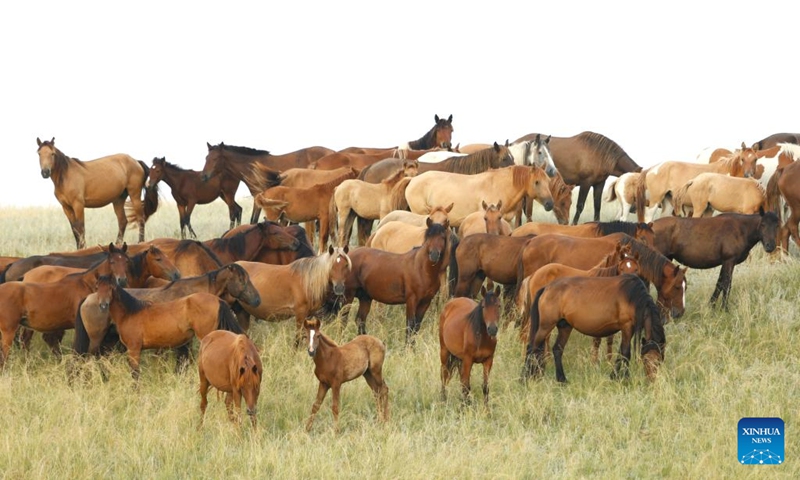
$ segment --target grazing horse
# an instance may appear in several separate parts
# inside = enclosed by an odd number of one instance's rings
[[[357,179],[345,180],[335,190],[330,208],[335,209],[338,220],[338,245],[343,246],[349,244],[352,231],[353,224],[357,217],[369,220],[379,220],[392,210],[393,198],[399,196],[392,193],[397,189],[401,189],[405,185],[401,181],[404,177],[404,171],[398,171],[391,177],[384,180],[379,184],[372,184]],[[358,242],[362,246],[366,240],[366,232],[360,230]]]
[[[96,280],[96,289],[100,310],[107,310],[117,327],[121,341],[127,349],[128,359],[134,381],[139,379],[140,371],[140,356],[143,349],[175,348],[186,344],[196,336],[200,341],[213,330],[222,329],[239,334],[243,333],[230,307],[217,296],[206,293],[197,293],[172,301],[160,303],[153,303],[142,301],[134,297],[124,289],[112,283],[108,277],[102,276]]]
[[[435,148],[451,149],[452,134],[454,130],[452,125],[453,115],[451,115],[446,119],[440,118],[437,113],[435,116],[435,125],[419,139],[410,141],[398,147],[399,151],[418,150],[429,150]]]
[[[418,172],[421,173],[433,171],[457,173],[469,175],[486,172],[490,169],[495,169],[514,165],[514,159],[509,149],[508,144],[504,145],[500,145],[495,142],[493,146],[487,149],[468,155],[456,155],[435,163],[427,163],[420,161],[418,165]]]
[[[544,348],[546,340],[554,328],[559,328],[553,351],[557,381],[566,382],[562,361],[563,351],[573,328],[586,335],[597,337],[606,337],[617,332],[623,332],[619,355],[611,378],[627,378],[631,352],[631,341],[637,342],[644,336],[641,351],[648,380],[654,380],[658,366],[663,360],[666,343],[663,319],[645,284],[635,275],[626,274],[618,277],[568,277],[557,280],[537,292],[530,310],[531,334],[527,349],[523,377],[540,376],[544,366]]]
[[[392,158],[388,158],[379,161],[363,169],[357,176],[358,179],[369,183],[377,184],[386,179],[391,177],[399,170],[403,171],[405,177],[412,177],[417,175],[419,167],[419,160],[413,160]]]
[[[652,221],[658,206],[662,207],[662,215],[668,214],[667,205],[672,206],[672,198],[675,192],[689,181],[702,173],[710,172],[739,177],[752,177],[755,171],[755,156],[748,165],[744,163],[743,157],[734,155],[711,164],[701,164],[671,161],[661,163],[649,168],[641,173],[636,186],[636,211],[638,221]]]
[[[492,365],[497,342],[498,322],[500,316],[499,285],[494,291],[481,287],[482,299],[478,302],[468,298],[460,297],[449,300],[445,305],[440,316],[439,325],[439,336],[442,386],[441,391],[442,400],[446,401],[446,387],[453,372],[460,365],[461,384],[464,402],[468,402],[470,393],[470,374],[474,363],[483,363],[483,388],[484,404],[487,408],[489,395],[488,380]]]
[[[245,311],[258,318],[266,320],[281,319],[294,314],[296,322],[296,347],[302,338],[303,321],[323,306],[327,294],[331,289],[335,295],[340,296],[345,293],[345,281],[352,267],[352,263],[348,253],[348,247],[336,248],[330,245],[328,251],[323,255],[295,260],[289,265],[270,265],[252,262],[238,262],[248,273],[253,284],[260,294],[261,302],[259,306],[242,305]]]
[[[555,137],[550,138],[549,145],[554,164],[567,184],[579,186],[579,192],[575,215],[572,223],[577,224],[584,207],[589,188],[593,188],[594,202],[594,220],[598,222],[600,218],[601,200],[605,182],[609,175],[620,176],[625,173],[641,171],[641,167],[637,165],[619,145],[603,135],[591,132],[584,132],[572,137],[563,138]],[[527,140],[533,140],[541,134],[529,134],[518,139],[514,143]]]
[[[351,341],[340,346],[320,331],[320,322],[316,319],[304,321],[304,327],[308,332],[309,341],[308,352],[314,361],[315,367],[314,373],[319,381],[318,392],[306,425],[306,430],[310,432],[315,417],[329,389],[332,389],[332,409],[335,431],[338,431],[338,422],[341,385],[362,376],[372,390],[377,402],[377,417],[384,422],[389,419],[388,388],[383,378],[382,369],[386,351],[384,343],[376,337],[368,335],[359,335]]]
[[[445,172],[430,172],[418,175],[410,180],[405,191],[405,198],[411,211],[417,213],[425,213],[435,206],[454,203],[454,208],[449,217],[452,226],[459,226],[465,217],[471,213],[480,210],[480,202],[485,198],[498,198],[506,207],[506,215],[510,218],[517,206],[525,195],[540,202],[548,212],[553,209],[553,200],[549,187],[549,179],[541,168],[536,167],[512,166],[473,175],[468,175]]]
[[[796,133],[776,133],[756,142],[752,146],[753,149],[761,150],[765,150],[775,146],[781,143],[786,143],[800,145],[800,134]]]
[[[229,177],[235,178],[244,182],[253,196],[267,188],[254,173],[254,164],[258,163],[275,172],[283,171],[293,168],[305,168],[311,163],[328,154],[333,153],[333,150],[318,146],[306,148],[282,155],[273,155],[268,151],[236,146],[225,145],[224,143],[214,146],[207,143],[208,151],[202,173],[202,179],[207,182],[212,176],[227,173]],[[260,211],[254,207],[249,223],[257,223]]]
[[[475,234],[461,240],[450,263],[450,279],[456,283],[454,297],[474,297],[487,277],[493,281],[505,285],[513,285],[517,283],[519,253],[532,237],[511,237],[488,234]]]
[[[731,214],[722,214],[714,217],[694,218],[664,217],[654,221],[653,228],[655,235],[655,248],[668,258],[673,259],[690,268],[705,269],[721,266],[719,277],[710,302],[714,304],[722,293],[722,305],[726,309],[731,286],[734,267],[748,258],[751,249],[760,241],[767,254],[775,250],[780,221],[774,212],[762,212],[755,215]]]
[[[270,188],[257,195],[254,200],[256,206],[264,210],[266,218],[271,221],[276,221],[282,217],[287,220],[298,223],[305,222],[313,227],[315,221],[319,222],[319,252],[323,253],[327,249],[328,239],[335,232],[336,218],[332,213],[330,207],[336,187],[346,180],[355,178],[354,172],[350,172],[342,176],[322,184],[318,184],[307,188],[278,186]],[[313,240],[313,228],[311,231]]]
[[[715,210],[724,213],[731,213],[754,214],[765,208],[766,197],[765,190],[756,179],[733,177],[717,173],[703,173],[692,179],[674,193],[673,198],[675,216],[692,216],[696,218],[706,216],[711,216]]]
[[[632,172],[624,174],[610,184],[603,201],[610,203],[616,200],[619,204],[619,210],[615,217],[620,221],[626,221],[629,213],[634,212],[636,191],[636,187],[638,179],[641,174],[640,172]]]
[[[145,222],[158,208],[158,194],[156,190],[147,190],[143,204],[141,194],[149,173],[147,165],[125,154],[117,154],[85,162],[67,156],[56,147],[53,139],[44,142],[37,138],[39,160],[42,178],[51,178],[55,188],[54,193],[70,223],[76,242],[77,249],[85,248],[84,208],[100,208],[112,202],[119,226],[116,243],[122,243],[128,220],[125,213],[125,200],[130,196],[139,229],[139,242],[143,242],[145,237]]]
[[[275,250],[266,248],[261,250],[252,261],[269,264],[280,265],[287,265],[300,258],[313,257],[314,251],[311,244],[308,239],[304,228],[297,225],[290,225],[283,228],[285,232],[292,236],[297,240],[299,245],[296,250]],[[255,225],[243,225],[223,234],[222,238],[229,238],[238,234],[258,227]]]
[[[355,297],[359,300],[357,320],[359,334],[366,333],[366,320],[374,300],[389,305],[406,304],[406,344],[412,343],[412,336],[418,332],[425,314],[433,298],[441,287],[441,274],[448,259],[446,254],[451,243],[449,228],[441,224],[435,224],[429,217],[422,246],[402,254],[392,253],[366,247],[353,250],[350,254],[352,268],[345,283],[345,298],[347,303]]]
[[[201,179],[202,172],[182,168],[167,161],[163,157],[153,159],[146,186],[148,189],[157,188],[158,183],[162,181],[170,187],[172,197],[176,201],[179,214],[181,233],[181,238],[185,240],[187,227],[192,238],[198,238],[191,225],[191,215],[196,204],[204,205],[220,198],[227,204],[229,212],[230,229],[241,223],[242,209],[235,201],[235,195],[239,184],[239,180],[226,174],[218,175],[205,182]]]
[[[630,222],[615,221],[611,222],[589,222],[579,225],[558,225],[547,223],[530,222],[514,230],[511,234],[513,236],[527,236],[532,235],[555,234],[564,235],[573,237],[592,238],[601,237],[616,233],[624,233],[641,241],[650,246],[654,244],[654,233],[652,229],[652,223],[647,224]]]
[[[197,360],[200,383],[199,391],[200,395],[201,425],[208,404],[207,395],[209,387],[214,387],[220,392],[226,392],[225,402],[229,417],[232,421],[236,418],[241,418],[241,401],[243,397],[247,407],[247,414],[251,420],[252,426],[256,428],[256,407],[260,391],[263,369],[259,353],[254,343],[244,334],[235,334],[221,329],[209,333],[201,341]],[[237,412],[234,417],[233,406]]]
[[[481,202],[481,210],[470,214],[464,219],[459,227],[458,232],[459,238],[463,239],[468,236],[479,233],[487,233],[495,235],[511,235],[512,230],[511,226],[502,216],[504,212],[502,208],[503,203],[501,199],[495,204],[487,204],[485,200]]]
[[[796,244],[800,245],[800,233],[798,230],[798,224],[800,220],[800,162],[796,161],[783,168],[778,169],[769,183],[768,198],[771,210],[779,212],[783,209],[780,206],[780,199],[783,199],[790,209],[790,214],[786,221],[785,226],[781,233],[781,242],[783,250],[788,252],[788,245],[789,237],[793,238]]]

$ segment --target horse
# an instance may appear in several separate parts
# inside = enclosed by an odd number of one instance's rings
[[[314,372],[319,382],[317,395],[311,410],[311,414],[306,423],[306,431],[310,431],[315,417],[327,393],[328,389],[332,389],[332,408],[334,428],[338,433],[338,422],[341,385],[362,376],[372,390],[377,402],[377,417],[384,422],[389,420],[388,387],[384,380],[382,371],[386,350],[384,343],[376,337],[368,335],[359,335],[351,341],[340,346],[320,331],[320,322],[316,318],[304,321],[304,327],[308,332],[309,342],[307,352],[313,359],[315,366]]]
[[[589,189],[593,188],[594,202],[594,220],[598,222],[600,218],[601,200],[605,182],[609,175],[618,176],[630,172],[641,171],[641,167],[616,143],[603,135],[586,131],[572,137],[561,138],[557,137],[550,137],[549,145],[554,164],[567,184],[579,186],[579,192],[575,215],[572,223],[577,224],[584,207]],[[514,143],[529,140],[533,140],[541,134],[529,134],[517,139]]]
[[[357,176],[358,179],[369,183],[377,184],[393,175],[399,170],[403,171],[405,177],[412,177],[417,175],[419,167],[419,162],[415,160],[388,158],[379,161],[371,165],[364,168]]]
[[[663,317],[644,283],[635,275],[625,274],[617,277],[569,277],[556,280],[537,292],[530,310],[531,334],[527,348],[523,377],[540,376],[544,365],[544,344],[553,328],[558,328],[556,343],[553,349],[557,382],[566,382],[562,361],[563,351],[573,328],[586,335],[597,337],[606,337],[617,332],[622,332],[622,340],[612,379],[627,377],[631,353],[631,339],[636,343],[644,336],[641,348],[647,378],[654,381],[658,366],[663,361],[666,342]]]
[[[759,166],[764,167],[760,177],[756,176],[760,183],[766,190],[770,179],[778,169],[786,167],[800,158],[800,146],[788,143],[781,143],[773,147],[756,152],[758,159]]]
[[[749,164],[744,163],[743,157],[735,155],[711,164],[698,164],[687,162],[670,161],[661,163],[649,168],[641,173],[636,185],[636,210],[638,222],[652,221],[657,207],[662,206],[662,215],[667,214],[667,205],[672,205],[671,198],[677,190],[699,174],[709,172],[724,174],[739,177],[752,177],[755,170],[755,155]]]
[[[527,236],[532,235],[555,234],[564,235],[574,237],[590,238],[601,237],[616,233],[623,233],[635,238],[650,246],[654,244],[654,233],[652,229],[652,222],[648,224],[642,223],[615,221],[610,222],[589,222],[579,225],[558,225],[547,223],[530,222],[512,231],[511,236]]]
[[[428,217],[432,223],[445,225],[449,227],[448,213],[453,209],[453,203],[445,207],[438,206],[433,209],[426,217],[421,226],[413,225],[402,222],[391,222],[386,224],[367,240],[366,245],[368,247],[395,253],[404,253],[416,247],[421,246],[424,241],[426,231],[428,227],[427,222]]]
[[[514,285],[517,281],[518,264],[517,259],[520,252],[531,237],[513,237],[479,233],[467,237],[461,240],[450,263],[450,280],[455,283],[454,296],[459,297],[474,297],[487,277],[497,283],[508,285]]]
[[[734,267],[748,258],[751,249],[760,241],[767,254],[775,250],[778,232],[780,226],[778,216],[773,212],[762,211],[758,214],[748,215],[730,213],[711,217],[696,218],[664,217],[654,221],[653,228],[655,235],[655,248],[671,260],[675,260],[690,268],[705,269],[722,266],[710,303],[714,304],[722,293],[722,306],[726,309],[731,286]]]
[[[451,149],[452,134],[454,130],[452,124],[453,117],[452,113],[447,119],[440,118],[437,113],[434,126],[419,139],[410,141],[398,147],[399,151],[420,150],[427,150],[435,148]]]
[[[605,202],[610,203],[616,200],[619,204],[619,210],[615,217],[620,221],[626,221],[629,213],[634,212],[637,181],[641,173],[637,172],[632,172],[624,174],[610,184],[604,199]]]
[[[384,180],[379,184],[373,184],[355,179],[347,180],[341,183],[335,190],[330,208],[335,209],[338,220],[338,245],[343,246],[349,244],[352,231],[353,223],[357,217],[369,220],[375,220],[381,218],[392,210],[393,198],[397,197],[393,193],[395,189],[405,185],[400,182],[404,177],[404,171],[398,171],[391,177]],[[360,231],[358,242],[362,246],[366,240],[365,232]]]
[[[307,188],[278,186],[270,188],[257,195],[254,200],[255,205],[264,210],[267,220],[276,221],[282,216],[286,219],[293,222],[308,222],[312,227],[314,221],[319,221],[319,252],[323,253],[327,248],[328,239],[335,231],[336,217],[331,214],[330,207],[336,187],[346,180],[355,178],[354,172],[349,172],[344,175],[325,183],[312,186]]]
[[[294,237],[298,242],[299,247],[295,250],[284,250],[262,249],[256,256],[253,261],[262,263],[280,265],[287,265],[300,258],[314,257],[314,251],[307,237],[305,229],[297,224],[283,227],[284,232]],[[223,234],[222,238],[229,238],[238,234],[258,227],[255,225],[243,225]]]
[[[43,179],[52,179],[55,189],[54,193],[69,221],[76,243],[76,249],[85,248],[84,208],[100,208],[112,202],[116,214],[119,228],[116,244],[122,244],[128,220],[124,210],[125,199],[130,196],[139,229],[139,242],[143,242],[145,237],[145,222],[158,208],[158,193],[154,190],[146,190],[143,204],[141,194],[149,173],[148,165],[125,154],[118,154],[104,157],[90,161],[82,161],[67,156],[55,146],[54,139],[44,142],[37,138],[39,162]]]
[[[235,178],[244,182],[253,197],[266,188],[262,182],[254,174],[254,164],[258,163],[276,172],[288,170],[290,168],[305,168],[311,163],[328,154],[333,153],[330,149],[318,146],[306,148],[282,155],[273,155],[268,151],[254,149],[247,147],[225,145],[222,141],[219,145],[213,146],[207,143],[208,151],[202,173],[202,179],[207,182],[212,176],[227,173],[229,177]],[[260,212],[254,207],[251,217],[250,223],[257,223]]]
[[[467,175],[445,172],[430,172],[419,175],[410,179],[404,193],[404,197],[411,211],[417,213],[424,213],[434,206],[454,203],[455,207],[449,216],[451,225],[458,227],[466,216],[473,212],[480,210],[480,202],[484,198],[498,198],[506,207],[507,216],[513,216],[513,211],[525,195],[540,202],[548,212],[553,209],[553,200],[549,187],[549,179],[541,168],[535,167],[512,166],[473,175]],[[401,205],[398,199],[401,190],[396,193],[394,205]]]
[[[278,179],[281,186],[289,187],[306,188],[319,184],[328,182],[348,174],[352,174],[354,178],[358,178],[362,171],[351,167],[343,167],[335,170],[314,170],[306,168],[293,168],[280,173]]]
[[[471,299],[462,297],[450,299],[445,305],[439,318],[439,337],[442,387],[441,392],[442,400],[446,401],[446,387],[453,372],[460,366],[462,391],[464,402],[469,402],[471,369],[474,363],[483,363],[483,389],[484,405],[488,408],[489,391],[488,380],[492,365],[497,342],[498,322],[500,316],[499,285],[493,291],[481,286],[481,301],[477,302]]]
[[[241,400],[244,398],[252,426],[256,428],[256,407],[259,395],[263,372],[263,368],[259,353],[255,345],[246,335],[232,333],[221,329],[209,333],[202,339],[197,359],[200,382],[199,391],[200,395],[201,425],[207,406],[207,395],[209,387],[215,387],[218,391],[226,393],[225,402],[230,420],[241,417]],[[232,406],[238,411],[234,418]]]
[[[202,172],[182,168],[165,160],[165,157],[153,159],[146,185],[147,189],[156,188],[161,180],[170,187],[172,197],[176,201],[179,215],[181,234],[181,239],[185,239],[187,227],[192,238],[198,238],[191,225],[191,215],[196,204],[204,205],[220,198],[227,204],[229,212],[230,229],[241,223],[242,209],[235,200],[235,195],[239,185],[239,180],[226,174],[218,175],[207,181],[201,180]]]
[[[459,239],[463,239],[468,236],[479,233],[487,233],[495,235],[503,235],[507,236],[511,235],[512,229],[510,224],[503,218],[502,199],[495,204],[487,204],[485,200],[481,204],[481,210],[467,215],[459,227],[458,232]]]
[[[426,214],[419,214],[404,210],[393,210],[381,219],[376,226],[375,231],[379,230],[389,223],[396,221],[415,226],[425,226],[428,215]]]
[[[499,145],[496,141],[491,148],[467,155],[455,155],[436,163],[426,163],[421,160],[418,164],[418,172],[423,173],[432,171],[457,173],[469,175],[485,172],[490,169],[494,169],[506,167],[514,165],[514,159],[509,150],[508,144],[504,145]]]
[[[765,208],[766,198],[765,190],[756,179],[733,177],[717,173],[703,173],[692,179],[674,193],[673,198],[674,211],[677,216],[692,216],[696,218],[706,216],[711,216],[714,211],[748,214],[754,214]]]
[[[391,253],[367,247],[355,249],[349,253],[352,266],[345,282],[344,289],[345,302],[350,302],[355,296],[359,301],[357,320],[359,334],[366,334],[366,320],[373,301],[391,305],[406,304],[406,344],[412,344],[412,338],[418,331],[424,316],[433,298],[442,286],[440,274],[448,260],[446,254],[451,243],[449,227],[441,224],[435,224],[429,217],[422,245],[402,254]]]
[[[800,245],[800,234],[798,231],[798,224],[800,221],[800,190],[798,187],[800,180],[800,162],[795,161],[785,167],[778,169],[770,180],[768,190],[768,202],[770,210],[780,213],[782,209],[780,205],[782,199],[790,209],[790,214],[785,223],[785,228],[781,229],[781,245],[784,251],[788,252],[789,244],[788,246],[789,238],[793,238],[796,244]]]
[[[796,145],[800,145],[800,134],[796,133],[776,133],[762,139],[752,144],[752,149],[765,150],[775,146],[781,143],[787,143]]]
[[[296,347],[302,336],[303,322],[307,317],[322,307],[331,284],[334,295],[340,296],[345,293],[345,281],[353,265],[348,255],[349,247],[339,248],[330,245],[326,254],[297,260],[288,265],[270,265],[246,261],[236,262],[248,272],[251,281],[258,291],[262,302],[258,306],[242,305],[244,310],[257,318],[268,320],[274,317],[295,316],[296,324]]]
[[[121,341],[127,349],[128,359],[133,379],[138,381],[140,374],[140,358],[142,349],[175,348],[186,344],[196,337],[201,340],[212,331],[219,329],[226,330],[239,334],[243,333],[229,306],[217,296],[206,293],[197,293],[172,301],[160,303],[151,303],[137,299],[121,287],[112,283],[108,276],[97,277],[96,288],[100,310],[107,310],[117,327]]]

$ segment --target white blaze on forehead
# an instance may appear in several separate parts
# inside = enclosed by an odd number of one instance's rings
[[[337,257],[336,260],[337,265],[339,263],[341,263],[341,257]]]
[[[685,308],[686,302],[685,300],[686,296],[686,282],[684,279],[682,282],[683,293],[682,296],[682,301]]]
[[[632,266],[632,265],[630,261],[626,261],[625,265],[627,268],[631,268]]]
[[[315,330],[311,329],[309,333],[309,349],[311,349],[312,348],[315,334]]]

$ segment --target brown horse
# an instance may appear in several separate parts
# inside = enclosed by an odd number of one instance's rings
[[[441,286],[440,274],[448,260],[446,254],[451,243],[449,228],[441,224],[436,224],[428,219],[423,242],[421,246],[403,254],[397,254],[366,247],[353,250],[350,254],[352,269],[345,283],[345,294],[346,302],[352,301],[354,297],[359,299],[357,318],[359,335],[366,333],[366,319],[370,311],[373,300],[389,305],[406,304],[406,344],[411,343],[432,300]]]
[[[510,224],[503,218],[502,199],[495,204],[487,204],[485,200],[481,204],[481,210],[470,214],[463,220],[458,230],[459,238],[463,239],[468,236],[479,233],[487,233],[495,235],[502,235],[506,236],[511,235],[512,229]]]
[[[322,306],[331,284],[334,295],[342,295],[345,291],[345,280],[352,266],[348,248],[335,248],[330,245],[326,254],[297,260],[289,265],[272,265],[250,262],[238,262],[248,273],[253,284],[259,292],[261,303],[257,306],[242,305],[247,312],[258,318],[266,320],[279,319],[294,315],[296,322],[296,346],[302,337],[303,321]]]
[[[144,204],[140,198],[149,172],[146,164],[125,154],[117,154],[85,162],[67,156],[56,147],[53,139],[43,142],[37,138],[39,160],[42,177],[52,179],[55,189],[55,195],[70,223],[78,250],[85,247],[84,208],[100,208],[112,202],[117,217],[119,229],[116,243],[122,243],[128,221],[124,209],[125,199],[130,196],[139,229],[139,242],[143,242],[145,237],[145,222],[158,208],[158,193],[154,190],[146,191]]]
[[[727,309],[727,302],[731,287],[734,267],[748,258],[751,248],[760,242],[767,253],[775,251],[780,221],[774,212],[762,212],[756,215],[724,214],[713,217],[697,218],[663,217],[654,222],[655,242],[656,249],[669,259],[674,259],[690,268],[705,269],[721,266],[719,277],[711,299],[712,305],[722,293],[722,306]]]
[[[783,199],[790,208],[790,214],[785,223],[785,228],[781,233],[781,238],[782,248],[788,252],[788,242],[790,237],[793,238],[796,244],[800,245],[800,233],[798,230],[798,224],[800,220],[800,162],[796,161],[783,168],[778,169],[769,183],[768,193],[770,209],[777,212],[781,212],[779,197]]]
[[[319,184],[306,188],[277,186],[266,190],[255,197],[254,201],[255,205],[264,210],[267,220],[276,221],[283,216],[287,220],[294,222],[309,222],[312,227],[315,221],[319,222],[319,252],[323,253],[327,248],[328,239],[335,232],[336,222],[336,217],[332,215],[330,207],[336,187],[346,180],[356,178],[353,171],[323,184]]]
[[[615,277],[568,277],[557,280],[537,292],[530,310],[531,334],[527,349],[523,377],[540,376],[544,366],[544,348],[546,340],[554,328],[559,328],[553,351],[557,381],[566,382],[562,361],[563,351],[573,328],[586,335],[597,337],[606,337],[617,332],[623,332],[619,355],[611,378],[627,378],[631,352],[631,341],[637,342],[644,336],[641,351],[648,379],[654,380],[658,366],[663,360],[666,343],[663,319],[645,284],[635,275],[627,274]]]
[[[124,289],[112,283],[108,277],[102,276],[97,279],[96,288],[100,310],[107,310],[117,327],[121,341],[126,347],[133,378],[138,381],[141,350],[149,349],[175,348],[186,344],[196,337],[201,340],[212,331],[219,329],[227,330],[239,334],[243,333],[233,313],[225,302],[216,296],[206,293],[198,293],[172,301],[160,303],[153,303],[142,301],[132,296]]]
[[[756,142],[752,146],[753,149],[762,150],[768,149],[777,145],[780,143],[788,143],[798,145],[800,145],[800,134],[794,133],[776,133]]]
[[[203,180],[208,181],[212,176],[226,173],[231,177],[243,181],[247,186],[251,195],[255,196],[266,188],[263,184],[254,174],[254,164],[258,163],[276,172],[283,171],[293,168],[304,168],[321,157],[334,151],[320,146],[306,148],[282,155],[273,155],[269,152],[264,150],[258,150],[246,147],[230,146],[223,143],[213,146],[207,143],[208,151],[202,173]],[[257,223],[260,212],[254,207],[250,223]]]
[[[262,379],[263,369],[259,353],[255,345],[246,335],[220,330],[209,332],[202,340],[198,355],[198,370],[200,381],[199,391],[200,395],[201,425],[208,404],[207,395],[209,387],[215,387],[218,391],[226,393],[225,402],[229,417],[232,421],[236,418],[241,418],[241,401],[243,397],[247,407],[247,414],[251,420],[252,426],[256,428],[256,409]],[[234,418],[233,407],[238,412]]]
[[[305,428],[310,432],[315,417],[329,389],[332,389],[332,409],[335,431],[338,431],[338,422],[341,385],[357,378],[363,376],[372,390],[377,402],[377,417],[384,422],[389,419],[388,388],[383,378],[382,370],[386,349],[382,341],[373,336],[359,335],[351,341],[340,346],[320,331],[320,322],[316,319],[304,321],[304,327],[307,331],[309,339],[308,352],[315,362],[315,375],[319,381],[318,392]]]
[[[305,229],[297,225],[290,225],[283,228],[285,232],[292,236],[297,240],[299,245],[296,250],[284,250],[262,249],[256,256],[253,261],[262,263],[278,265],[287,265],[298,259],[315,256],[313,248],[307,237]],[[242,225],[224,234],[221,238],[228,238],[247,231],[254,228],[259,228],[255,225]]]
[[[654,233],[652,229],[652,221],[650,224],[616,221],[610,222],[589,222],[578,225],[558,225],[547,223],[530,222],[514,230],[511,234],[513,236],[522,236],[552,234],[559,234],[573,237],[592,238],[600,237],[616,233],[624,233],[641,241],[650,246],[654,244]]]
[[[475,234],[461,240],[450,263],[450,280],[456,282],[454,295],[458,297],[474,297],[487,277],[493,281],[505,285],[513,285],[517,283],[518,265],[518,255],[531,237],[511,237],[487,234]]]
[[[451,149],[452,134],[454,130],[452,125],[453,115],[450,115],[446,120],[435,115],[435,124],[428,132],[418,139],[410,141],[405,144],[398,147],[400,151],[419,150],[427,150],[435,148]]]
[[[714,211],[731,213],[754,214],[766,207],[766,195],[764,189],[755,178],[741,178],[715,173],[703,173],[692,179],[673,194],[674,213],[678,216],[692,216],[696,218],[704,216],[712,216]]]
[[[605,182],[609,175],[618,176],[628,172],[641,171],[641,167],[637,165],[619,145],[603,135],[591,132],[583,132],[572,137],[563,138],[557,137],[551,137],[549,144],[551,155],[558,170],[566,184],[579,186],[579,192],[575,215],[572,223],[577,224],[584,207],[589,189],[593,188],[594,204],[594,221],[600,221],[601,202]],[[532,133],[517,139],[514,143],[529,140],[534,140],[540,134]]]
[[[362,174],[360,170],[350,167],[344,167],[334,170],[314,170],[306,168],[293,168],[279,174],[280,186],[291,187],[308,188],[318,184],[326,183],[349,174],[354,175],[350,178],[357,178]]]
[[[449,300],[442,311],[439,322],[439,336],[442,386],[441,392],[442,400],[446,400],[446,386],[453,372],[460,366],[462,392],[465,403],[469,401],[470,389],[470,376],[473,363],[483,363],[483,387],[484,405],[488,407],[488,399],[489,395],[488,380],[492,365],[497,342],[498,322],[500,315],[500,304],[499,299],[500,289],[498,285],[494,291],[481,287],[481,299],[479,303],[471,299],[462,297]]]
[[[231,229],[241,223],[242,209],[235,201],[235,195],[239,184],[239,180],[226,174],[218,175],[205,182],[201,179],[202,172],[182,168],[167,161],[163,157],[153,159],[146,186],[148,189],[156,187],[161,180],[170,187],[172,197],[176,201],[178,209],[182,239],[186,238],[186,231],[187,227],[192,238],[198,238],[191,225],[191,216],[195,205],[202,205],[210,203],[220,197],[228,206]]]

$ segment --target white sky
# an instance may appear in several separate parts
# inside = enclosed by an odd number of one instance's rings
[[[56,145],[68,155],[87,160],[122,151],[149,163],[155,155],[188,168],[201,169],[207,151],[206,142],[248,146],[284,153],[315,144],[337,149],[353,145],[383,147],[418,138],[433,125],[433,115],[454,115],[454,143],[503,141],[537,131],[566,137],[590,129],[615,140],[642,166],[665,160],[692,160],[703,147],[750,144],[772,133],[799,130],[797,116],[799,2],[659,2],[481,2],[480,6],[463,2],[383,2],[223,2],[217,4],[164,2],[37,2],[3,2],[0,6],[0,140],[2,144],[0,206],[56,204],[51,181],[40,177],[35,139],[56,137]]]

